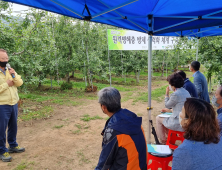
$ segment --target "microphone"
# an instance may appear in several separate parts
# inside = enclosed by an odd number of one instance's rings
[[[10,71],[11,67],[9,63],[7,63],[6,66]],[[11,74],[12,78],[15,78],[15,75],[13,73]]]

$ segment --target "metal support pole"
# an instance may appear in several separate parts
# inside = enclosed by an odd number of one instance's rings
[[[196,57],[196,61],[198,61],[198,51],[199,43],[199,39],[197,39],[197,46]]]
[[[110,88],[112,86],[111,79],[111,67],[110,60],[109,49],[108,52],[108,56],[109,64],[109,68],[110,80]]]
[[[123,77],[123,64],[122,53],[122,49],[121,51],[121,57],[122,69],[122,79]]]
[[[166,62],[166,78],[167,80],[168,72],[168,62]],[[167,53],[166,59],[167,61],[168,54],[168,50]]]
[[[109,50],[108,37],[107,26],[106,28],[107,35],[107,39],[108,53],[108,57],[109,63],[109,67],[110,81],[110,88],[112,86],[111,81],[111,68],[110,59]]]
[[[152,109],[151,104],[151,87],[152,75],[151,71],[152,59],[152,36],[150,35],[148,35],[148,141],[147,139],[149,145],[151,142],[151,126],[150,122],[151,118],[151,107]]]

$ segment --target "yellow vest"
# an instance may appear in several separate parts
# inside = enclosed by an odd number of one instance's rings
[[[18,103],[19,99],[17,88],[23,84],[23,79],[22,81],[21,76],[16,73],[14,78],[13,79],[9,72],[7,68],[5,72],[7,74],[5,75],[0,69],[0,105],[14,105]],[[7,83],[7,80],[12,80],[14,82],[14,86],[9,87]]]

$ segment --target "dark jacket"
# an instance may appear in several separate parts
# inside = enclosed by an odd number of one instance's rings
[[[194,84],[197,90],[198,95],[199,99],[205,100],[206,101],[210,103],[209,95],[208,90],[208,86],[207,81],[204,75],[199,71],[198,71],[196,72],[195,72],[193,76],[194,76]]]
[[[222,133],[222,108],[221,108],[217,110],[218,115],[217,119],[218,119],[221,130],[221,135]]]
[[[193,97],[198,98],[198,96],[196,88],[194,84],[187,78],[184,80],[184,84],[183,88],[187,90],[190,94],[192,98]]]
[[[142,118],[137,116],[136,114],[126,109],[122,109],[117,112],[110,118],[107,121],[104,130],[102,131],[103,139],[102,146],[102,150],[97,167],[96,166],[95,170],[147,170],[147,153],[146,142],[143,130],[141,125],[142,123]]]

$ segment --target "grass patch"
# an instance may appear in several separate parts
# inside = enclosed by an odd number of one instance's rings
[[[65,125],[57,125],[59,126],[55,126],[53,127],[59,129],[63,127]]]
[[[78,128],[78,130],[72,131],[73,134],[79,134],[81,132]]]
[[[64,100],[62,99],[57,99],[50,102],[61,105],[64,105]]]
[[[23,93],[19,93],[19,97],[22,99],[27,99],[32,100],[37,102],[41,102],[50,100],[55,99],[59,99],[59,97],[53,96],[47,96],[42,94],[40,95],[35,94],[31,93],[27,94]]]
[[[152,95],[151,93],[152,100],[156,100],[160,102],[161,101],[163,101],[165,95],[166,89],[166,88],[168,85],[164,86],[163,86],[154,90],[152,90]],[[134,103],[140,101],[144,102],[148,102],[148,93],[146,92],[147,93],[141,92],[139,92],[139,97],[138,97],[133,101]]]
[[[79,103],[81,102],[74,101],[70,101],[70,104],[73,106],[77,106],[83,104],[83,102]]]
[[[152,91],[152,99],[159,101],[162,101],[164,98],[166,91],[166,89],[168,85],[164,85],[166,86],[163,86]]]
[[[86,94],[78,97],[79,98],[88,99],[89,100],[93,100],[97,99],[97,95],[93,93],[88,93],[90,94]]]
[[[50,106],[46,106],[41,109],[37,111],[29,111],[19,116],[19,120],[20,119],[24,121],[26,121],[34,119],[38,119],[49,118],[53,112],[53,108]]]
[[[138,89],[136,88],[135,88],[128,86],[113,86],[113,87],[122,92],[123,92],[127,91],[125,92],[130,91],[134,91]],[[129,89],[129,87],[130,87],[130,88]]]
[[[19,164],[14,170],[24,170],[27,166],[25,162],[23,162]]]
[[[79,129],[88,129],[90,126],[87,124],[82,125],[80,124],[75,124],[75,126]]]
[[[79,159],[79,165],[87,164],[91,162],[88,158],[87,159],[85,155],[84,155],[82,150],[76,152]]]
[[[128,92],[125,97],[124,96],[121,100],[121,102],[125,102],[131,99],[133,99],[132,95],[133,95],[134,92]]]
[[[33,165],[36,163],[34,161],[27,163],[29,162],[23,161],[17,166],[17,167],[12,170],[22,170],[26,169],[29,165]]]
[[[164,85],[169,84],[166,80],[161,80],[163,81],[152,81],[152,85],[156,86],[160,86]]]
[[[103,119],[103,118],[97,115],[92,117],[91,117],[87,114],[83,116],[84,117],[80,119],[87,122],[89,122],[87,121],[99,119]]]
[[[75,124],[75,125],[78,129],[82,129],[82,126],[79,124]]]

